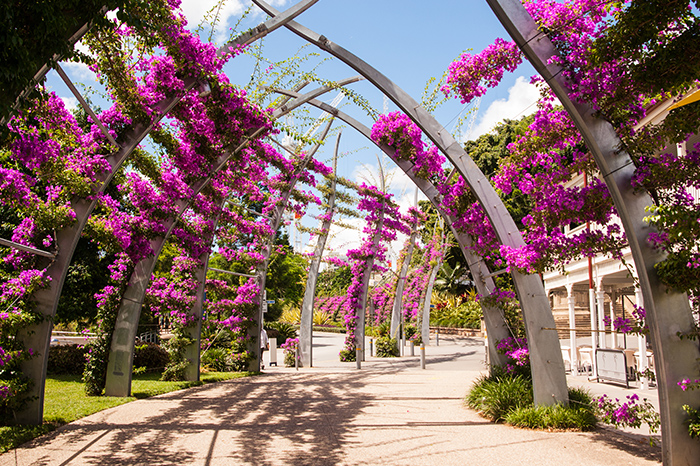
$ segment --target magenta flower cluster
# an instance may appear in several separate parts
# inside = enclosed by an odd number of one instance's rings
[[[459,59],[449,65],[448,72],[445,85],[440,88],[447,97],[453,90],[464,104],[471,102],[474,98],[484,95],[488,87],[492,88],[498,85],[503,77],[504,69],[512,73],[522,61],[522,55],[515,42],[507,42],[499,38],[480,53],[474,55],[467,53],[462,54]]]
[[[526,339],[518,337],[509,337],[499,340],[496,344],[496,350],[500,353],[505,355],[507,359],[505,367],[506,372],[511,373],[515,372],[515,366],[525,367],[529,366],[530,361],[529,356],[529,352]]]
[[[354,351],[358,316],[360,312],[364,312],[362,302],[367,292],[363,285],[364,274],[370,274],[372,270],[387,271],[382,265],[386,260],[386,242],[396,240],[396,231],[406,234],[410,234],[410,227],[406,223],[397,206],[391,199],[392,196],[379,191],[376,187],[363,184],[358,187],[359,200],[358,209],[367,212],[365,217],[366,225],[363,230],[364,236],[360,248],[349,250],[347,256],[350,260],[353,279],[347,291],[347,310],[344,316],[344,321],[346,329],[345,351]]]
[[[596,400],[597,404],[597,412],[601,421],[607,424],[623,427],[631,427],[638,428],[645,424],[647,425],[652,433],[657,432],[660,425],[660,417],[651,403],[646,399],[640,400],[637,394],[626,396],[626,401],[620,401],[617,397],[614,401],[607,395],[603,395]]]
[[[426,151],[426,145],[422,139],[422,132],[414,122],[406,115],[400,112],[394,112],[387,115],[380,115],[372,128],[371,137],[375,143],[389,145],[396,150],[396,157],[401,160],[410,160],[414,165],[413,170],[417,176],[428,179],[442,175],[442,166],[446,159],[439,154],[437,148],[431,145]]]

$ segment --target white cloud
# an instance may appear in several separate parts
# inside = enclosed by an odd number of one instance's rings
[[[393,194],[396,199],[403,196],[408,192],[412,193],[415,185],[411,179],[387,157],[383,157],[382,162],[386,187],[389,193]],[[356,166],[351,176],[356,182],[360,183],[364,182],[371,185],[379,186],[379,169],[378,164],[362,164]]]
[[[189,29],[194,30],[211,10],[213,14],[208,15],[211,19],[217,12],[219,17],[219,22],[217,26],[217,31],[212,39],[218,42],[222,42],[228,38],[229,28],[233,26],[239,18],[252,3],[248,0],[182,0],[181,8],[187,20]],[[265,15],[259,8],[254,6],[251,10],[250,18],[258,18],[261,20]],[[289,0],[276,0],[269,3],[281,10]],[[219,8],[218,12],[214,9]]]
[[[472,133],[469,138],[474,139],[481,135],[488,133],[499,123],[506,119],[515,119],[534,112],[536,109],[534,104],[539,98],[539,90],[524,77],[518,77],[515,83],[509,90],[508,100],[502,99],[492,102],[488,108],[482,113]]]
[[[78,101],[75,97],[69,96],[71,97],[65,97],[61,96],[60,98],[62,99],[67,110],[72,112],[72,111],[76,109],[78,105]]]
[[[220,26],[226,25],[232,16],[240,16],[248,6],[239,0],[182,0],[181,8],[188,22],[188,28],[192,29],[196,28],[208,12],[214,8],[220,6],[219,14],[220,16]]]
[[[93,83],[97,81],[97,78],[94,72],[91,71],[87,65],[83,63],[69,62],[64,62],[60,64],[66,71],[67,74],[72,78],[73,82]]]

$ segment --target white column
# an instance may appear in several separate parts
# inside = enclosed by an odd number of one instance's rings
[[[589,288],[589,307],[590,315],[591,337],[591,346],[593,350],[591,354],[592,360],[592,373],[593,377],[597,377],[597,368],[595,360],[595,351],[598,347],[599,335],[596,331],[598,328],[597,324],[596,311],[595,291],[593,288]]]
[[[575,307],[575,296],[573,293],[573,284],[567,284],[566,287],[567,291],[569,315],[570,341],[570,352],[571,370],[573,375],[578,375],[577,346],[576,336]]]
[[[646,347],[646,337],[644,334],[640,333],[638,337],[639,355],[639,361],[637,369],[641,374],[646,370],[647,366]],[[638,307],[644,307],[642,292],[640,288],[635,288],[635,299]],[[645,377],[640,377],[640,382],[641,388],[645,390],[649,388],[649,380]]]
[[[607,348],[607,340],[606,335],[604,332],[605,328],[604,317],[604,292],[602,282],[602,278],[598,278],[596,285],[596,295],[598,323],[598,327],[600,331],[599,336],[600,348],[604,349]]]
[[[611,295],[610,316],[612,336],[612,341],[611,348],[618,348],[618,336],[614,326],[615,317],[615,313],[614,309],[617,299],[617,295],[615,291],[611,291]]]

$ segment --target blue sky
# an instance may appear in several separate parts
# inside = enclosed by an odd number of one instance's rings
[[[464,51],[479,52],[498,37],[509,38],[484,0],[444,0],[437,2],[386,0],[356,0],[349,2],[334,0],[321,0],[297,18],[299,22],[362,58],[388,77],[419,101],[426,84],[431,77],[440,78],[450,63]],[[471,138],[490,130],[496,122],[533,112],[537,93],[528,83],[534,70],[525,62],[514,74],[506,76],[500,86],[489,91],[482,99],[474,121],[467,121],[462,128],[462,138],[472,127]],[[343,132],[340,151],[348,154],[339,163],[339,174],[355,180],[376,171],[378,150],[348,127]],[[266,38],[264,52],[273,61],[281,60],[296,53],[304,42],[286,29],[279,29]],[[238,22],[249,3],[238,0],[229,0],[221,7],[222,25],[212,36],[220,45],[228,36],[228,29]],[[205,13],[217,4],[216,0],[184,0],[182,7],[192,30],[200,23]],[[466,109],[458,101],[453,99],[437,109],[434,113],[439,122],[454,134],[456,120]],[[231,61],[226,71],[234,84],[246,85],[252,69],[252,60],[242,55]],[[389,187],[405,210],[413,201],[413,189],[406,177],[396,172]],[[322,78],[332,80],[353,76],[355,72],[338,61],[324,62],[317,74]],[[367,83],[358,83],[351,88],[369,100],[373,107],[382,112],[386,104],[381,95]],[[335,230],[332,245],[338,252],[357,245],[358,232]],[[265,20],[265,15],[255,7],[243,20],[237,30],[243,31]],[[85,69],[75,65],[66,65],[72,80],[89,84],[93,78]],[[369,126],[373,123],[365,113],[347,104],[343,109]],[[67,91],[53,75],[47,82],[69,102],[73,101]],[[333,142],[329,142],[319,153],[318,158],[323,161],[332,155]],[[309,242],[307,236],[295,233],[292,227],[291,235],[303,249]],[[291,5],[293,1],[277,0],[273,5],[281,11]],[[394,253],[398,254],[401,244],[393,244]],[[313,225],[315,221],[307,217],[303,223]],[[305,50],[323,53],[312,46]],[[395,170],[391,162],[387,161],[389,171]],[[331,93],[325,100],[329,102],[335,96]],[[392,112],[396,108],[389,103],[388,110]],[[208,37],[210,32],[208,27],[203,34]],[[312,115],[321,113],[311,109]]]

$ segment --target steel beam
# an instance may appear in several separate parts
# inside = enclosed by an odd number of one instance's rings
[[[335,206],[336,188],[336,177],[334,176],[330,179],[330,192],[328,200],[328,207],[326,215],[321,225],[321,230],[314,251],[314,255],[310,265],[301,310],[299,344],[301,352],[301,362],[303,367],[313,367],[313,319],[314,301],[319,270],[320,265],[329,231]],[[333,176],[336,173],[339,146],[342,130],[337,136],[334,153],[333,164]]]
[[[47,258],[52,259],[55,257],[55,254],[47,251],[42,250],[19,243],[1,238],[0,239],[0,246],[4,246],[15,249],[21,250],[33,254]]]
[[[52,326],[51,321],[55,313],[67,272],[80,236],[88,218],[97,204],[97,196],[93,196],[89,199],[82,198],[71,200],[71,207],[76,215],[76,220],[72,225],[56,232],[56,257],[50,261],[45,261],[37,265],[38,269],[46,268],[46,275],[52,278],[49,287],[37,291],[34,296],[36,304],[35,310],[45,317],[41,323],[23,330],[19,336],[27,348],[32,348],[36,354],[34,358],[22,362],[21,369],[33,382],[30,394],[33,398],[24,409],[17,413],[17,423],[38,425],[43,422],[43,404],[50,335]],[[106,158],[111,170],[100,176],[102,183],[96,192],[104,192],[113,176],[128,157],[158,121],[157,120],[148,125],[137,124],[122,138],[121,149]],[[165,116],[181,99],[182,93],[165,99],[158,104],[155,114]],[[190,78],[185,81],[183,93],[195,87],[198,82]]]
[[[644,222],[645,208],[654,204],[650,196],[633,188],[630,181],[635,171],[634,163],[628,153],[620,149],[621,142],[612,125],[598,116],[589,105],[572,100],[569,96],[560,68],[549,60],[558,53],[548,37],[539,31],[535,22],[518,0],[487,0],[497,17],[537,71],[550,86],[576,125],[594,159],[610,193],[625,231],[641,287],[654,354],[660,405],[663,461],[666,466],[695,465],[700,455],[700,442],[689,437],[683,405],[698,406],[700,399],[695,391],[683,391],[676,383],[685,378],[696,379],[699,372],[700,353],[697,343],[689,339],[680,339],[678,334],[691,334],[695,327],[687,295],[673,291],[661,283],[653,266],[666,258],[663,252],[653,248],[646,238],[656,230]]]
[[[434,185],[426,179],[418,177],[413,170],[413,162],[396,158],[394,149],[386,145],[377,146],[406,174],[428,199],[433,205],[449,227],[456,239],[474,278],[478,293],[487,297],[496,287],[486,263],[472,252],[470,248],[472,241],[468,235],[456,230],[453,226],[457,220],[443,210],[441,206],[441,196]],[[492,365],[504,365],[506,361],[503,355],[497,354],[494,342],[512,336],[502,311],[496,307],[481,304],[489,337],[489,360]],[[333,115],[353,128],[368,139],[372,143],[376,145],[371,137],[371,129],[347,114],[323,102],[313,99],[307,103]],[[296,92],[283,90],[276,91],[294,97]]]
[[[284,24],[302,13],[319,1],[317,0],[302,0],[282,13],[250,30],[240,35],[228,43],[216,53],[220,56],[231,47],[236,47],[248,45],[259,39],[264,37],[275,30],[285,25]]]
[[[290,21],[284,26],[297,35],[339,59],[361,74],[389,98],[416,123],[426,136],[443,152],[467,183],[486,213],[501,244],[517,249],[526,246],[522,236],[500,198],[488,180],[458,142],[417,102],[398,86],[366,62],[333,42],[294,21]],[[568,392],[564,366],[558,336],[541,328],[554,326],[554,320],[542,281],[537,275],[514,272],[513,277],[517,293],[521,304],[528,341],[532,372],[535,403],[539,405],[552,405],[558,403],[568,403]],[[280,13],[262,0],[252,1],[272,17]]]
[[[403,321],[402,311],[403,301],[403,294],[409,267],[417,235],[417,227],[415,224],[409,237],[409,242],[406,255],[399,271],[397,283],[392,309],[390,324],[390,336],[397,339],[397,343],[401,340],[401,336],[397,332]]]
[[[431,300],[433,289],[442,260],[438,259],[437,263],[433,267],[430,273],[426,289],[421,316],[421,328],[420,328],[423,345],[430,346],[430,328]]]

